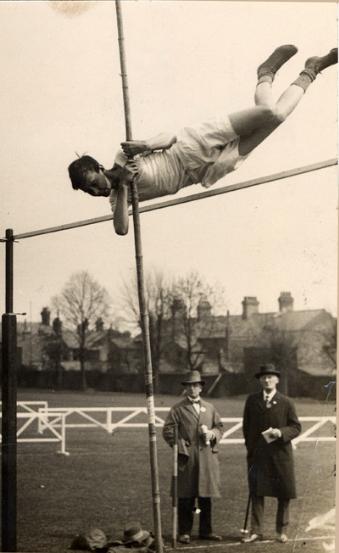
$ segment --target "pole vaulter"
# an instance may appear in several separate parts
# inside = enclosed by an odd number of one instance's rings
[[[314,56],[307,59],[299,75],[286,89],[276,101],[273,95],[273,85],[277,73],[298,51],[296,46],[290,44],[278,46],[257,68],[257,79],[254,96],[254,106],[229,114],[225,113],[196,125],[183,127],[175,134],[164,132],[146,140],[125,140],[116,154],[112,168],[107,170],[95,159],[88,155],[84,155],[73,161],[68,168],[70,179],[74,190],[79,190],[96,197],[109,197],[116,234],[125,235],[128,231],[128,206],[131,202],[130,185],[132,181],[137,183],[139,201],[148,200],[177,193],[181,189],[198,184],[208,188],[233,171],[237,170],[253,151],[285,122],[298,106],[308,89],[321,73],[337,63],[338,59],[338,49],[334,48],[322,56]]]

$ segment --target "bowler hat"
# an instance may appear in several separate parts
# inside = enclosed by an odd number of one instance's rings
[[[199,371],[195,370],[192,370],[188,375],[186,379],[187,380],[182,381],[183,386],[184,385],[191,384],[199,384],[204,385],[205,383],[201,378]]]
[[[135,543],[135,542],[140,544],[150,537],[150,533],[142,528],[139,522],[133,522],[128,525],[124,528],[123,542],[126,544]]]
[[[256,378],[260,378],[261,376],[268,375],[274,375],[280,377],[280,372],[276,369],[274,364],[272,363],[267,363],[265,364],[260,366],[260,371],[257,373],[255,375]]]

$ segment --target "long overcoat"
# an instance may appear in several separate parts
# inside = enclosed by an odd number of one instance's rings
[[[222,423],[219,415],[211,403],[201,400],[200,414],[198,414],[191,402],[186,398],[172,406],[163,428],[163,436],[167,443],[172,446],[174,441],[174,426],[177,425],[178,431],[178,497],[220,497],[220,481],[217,443],[222,435]],[[215,437],[207,446],[204,441],[200,429],[200,425],[206,425],[209,430],[213,429]]]
[[[297,416],[293,402],[287,397],[278,392],[272,398],[270,407],[266,407],[262,392],[248,396],[245,406],[243,420],[243,431],[247,453],[249,489],[252,494],[259,496],[269,496],[290,499],[296,497],[296,491],[293,454],[291,440],[295,438],[300,434],[301,426]],[[280,429],[282,436],[271,443],[267,443],[261,433],[271,427]]]

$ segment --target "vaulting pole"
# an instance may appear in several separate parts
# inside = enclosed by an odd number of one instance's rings
[[[161,523],[159,476],[157,454],[154,401],[153,382],[153,374],[150,343],[149,328],[149,321],[145,298],[141,236],[139,211],[138,190],[136,185],[133,181],[131,185],[135,249],[139,304],[143,338],[145,370],[144,374],[145,378],[145,382],[148,418],[150,457],[153,506],[154,532],[156,544],[156,553],[163,553],[163,548]],[[124,48],[124,39],[121,6],[120,0],[115,0],[117,22],[121,73],[125,119],[126,140],[132,140],[132,134],[126,63]]]
[[[6,229],[6,313],[2,315],[2,441],[1,448],[2,456],[1,467],[2,481],[1,504],[1,550],[5,552],[16,552],[17,490],[16,435],[17,432],[16,411],[17,382],[16,377],[16,316],[13,312],[13,233],[12,229]]]

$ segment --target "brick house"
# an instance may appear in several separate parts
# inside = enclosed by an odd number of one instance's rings
[[[336,319],[324,309],[294,311],[294,301],[290,292],[280,292],[276,312],[260,313],[258,298],[245,295],[242,302],[240,314],[213,315],[211,306],[205,297],[200,300],[195,318],[191,319],[192,336],[191,345],[197,368],[207,377],[215,378],[219,374],[251,376],[262,361],[274,361],[278,364],[288,364],[289,369],[314,377],[330,377],[336,374]],[[40,372],[57,372],[59,364],[63,372],[80,372],[79,347],[75,334],[62,326],[61,322],[57,317],[51,324],[49,308],[42,308],[40,323],[18,322],[17,340],[22,366]],[[141,334],[133,338],[128,332],[120,332],[111,328],[105,329],[102,321],[98,320],[93,330],[89,332],[86,351],[86,370],[106,375],[113,381],[116,376],[143,375],[143,347]],[[187,356],[187,341],[182,324],[186,314],[184,304],[176,299],[171,317],[163,322],[163,333],[159,366],[159,374],[165,378],[188,371]]]
[[[41,312],[41,322],[17,322],[17,344],[20,355],[20,365],[37,371],[52,370],[56,363],[61,364],[64,371],[80,371],[79,352],[79,345],[76,334],[69,329],[63,327],[62,323],[58,317],[51,323],[50,310],[45,306]],[[110,328],[105,330],[103,320],[98,319],[93,330],[89,332],[86,345],[86,370],[97,370],[104,373],[110,370],[113,365],[122,365],[122,370],[134,372],[138,369],[133,369],[136,358],[140,362],[139,350],[128,332],[121,333]],[[134,353],[138,349],[138,354]]]
[[[192,321],[195,331],[194,347],[200,356],[199,367],[204,374],[217,374],[223,371],[231,373],[242,373],[253,361],[255,366],[266,360],[272,360],[272,355],[277,355],[277,346],[288,348],[293,354],[295,367],[312,375],[334,375],[336,371],[335,358],[335,345],[336,319],[324,309],[294,311],[294,300],[290,292],[281,292],[278,301],[278,308],[276,312],[260,313],[258,298],[247,296],[243,298],[241,314],[237,315],[214,316],[210,305],[204,298],[199,305],[196,318]],[[163,354],[160,365],[160,373],[177,372],[187,369],[184,365],[185,338],[179,328],[173,331],[173,322],[168,320],[165,331]]]

